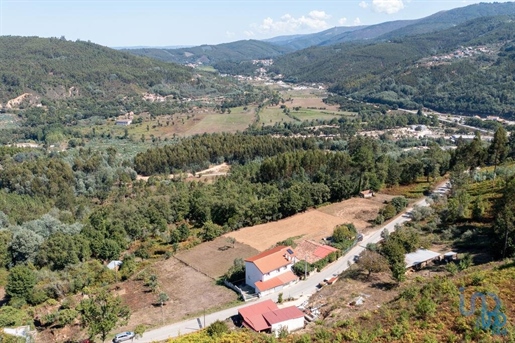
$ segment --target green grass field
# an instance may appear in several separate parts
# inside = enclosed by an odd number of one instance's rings
[[[291,110],[290,114],[295,117],[300,119],[302,121],[309,121],[318,119],[321,120],[330,120],[334,118],[338,118],[342,116],[341,115],[335,112],[324,111],[308,109],[301,108],[299,111]]]
[[[236,108],[232,108],[230,113],[213,113],[207,114],[204,118],[197,122],[185,132],[186,135],[190,135],[206,133],[223,132],[229,132],[244,131],[248,126],[254,122],[255,118],[254,108],[249,108],[245,110],[241,107]]]
[[[260,118],[259,125],[263,124],[268,126],[272,126],[276,123],[291,122],[299,122],[294,119],[289,117],[285,114],[283,113],[283,109],[281,109],[277,107],[274,107],[270,108],[266,108],[261,110],[260,115],[259,113]]]

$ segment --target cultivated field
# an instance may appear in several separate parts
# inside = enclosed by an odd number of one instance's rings
[[[345,223],[353,223],[360,232],[364,231],[368,228],[373,226],[368,222],[376,218],[379,210],[383,207],[383,201],[392,197],[380,195],[375,198],[369,199],[353,198],[315,210],[310,210],[282,220],[240,229],[240,230],[228,233],[224,236],[235,238],[238,241],[246,244],[260,251],[263,251],[273,246],[278,242],[291,237],[300,237],[299,240],[309,239],[319,241],[323,238],[331,235],[335,226]]]
[[[236,108],[232,108],[230,113],[211,113],[203,117],[203,119],[197,122],[185,132],[186,136],[205,133],[226,132],[232,133],[238,131],[244,131],[248,126],[254,122],[255,118],[254,108],[249,108],[245,110],[241,107]]]
[[[250,257],[259,253],[259,251],[253,248],[248,245],[237,242],[234,245],[228,241],[227,237],[220,237],[210,242],[206,242],[196,246],[194,248],[181,252],[176,255],[177,259],[183,261],[194,268],[208,275],[213,278],[218,278],[227,272],[229,268],[233,265],[233,261],[238,258],[244,259]]]

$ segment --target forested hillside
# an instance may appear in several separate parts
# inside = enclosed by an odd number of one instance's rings
[[[25,125],[33,127],[52,124],[74,124],[78,120],[94,116],[106,118],[120,115],[132,111],[136,112],[149,111],[174,113],[179,105],[165,102],[156,103],[144,101],[143,94],[148,92],[164,96],[173,96],[176,100],[199,95],[225,93],[236,87],[228,80],[216,79],[214,75],[193,73],[193,69],[178,65],[135,56],[88,42],[79,41],[75,42],[54,38],[49,39],[33,37],[5,37],[0,37],[0,58],[3,62],[0,66],[0,107],[3,112],[17,113]]]
[[[421,105],[443,111],[477,114],[495,114],[510,117],[515,113],[513,100],[506,91],[512,87],[513,80],[506,75],[512,75],[513,61],[511,54],[515,28],[513,17],[501,16],[476,19],[461,25],[435,33],[407,37],[386,42],[365,45],[345,44],[321,48],[312,48],[277,59],[271,71],[285,74],[290,81],[321,81],[333,84],[331,91],[365,101],[384,103],[411,108],[416,108]],[[464,47],[471,47],[474,52],[467,52]],[[442,59],[446,54],[450,57]]]
[[[263,41],[251,40],[244,40],[235,42],[213,45],[203,45],[189,48],[171,49],[148,48],[144,49],[129,49],[124,51],[136,55],[150,57],[163,61],[185,64],[188,63],[200,63],[210,65],[222,61],[230,61],[234,62],[247,61],[255,59],[263,59],[272,58],[286,53],[293,50],[286,46],[281,46]]]

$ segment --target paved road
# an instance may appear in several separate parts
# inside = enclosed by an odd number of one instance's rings
[[[363,241],[353,248],[344,256],[332,264],[323,269],[320,273],[315,273],[305,281],[301,281],[296,284],[291,286],[283,291],[284,297],[293,297],[297,299],[295,302],[288,302],[284,304],[285,306],[298,305],[309,298],[310,295],[316,293],[316,286],[325,279],[339,274],[348,268],[353,262],[354,255],[359,255],[365,248],[368,243],[378,243],[381,239],[381,233],[385,228],[390,232],[394,231],[396,225],[411,220],[409,214],[414,208],[409,206],[405,211],[387,224],[364,236]],[[249,303],[217,312],[196,318],[172,324],[146,332],[143,337],[133,341],[142,343],[146,342],[161,341],[184,334],[191,333],[211,324],[217,320],[224,320],[238,314],[238,309],[249,305]],[[442,182],[435,191],[435,193],[445,194],[450,188],[450,183]],[[428,206],[427,198],[425,197],[414,204],[418,206]],[[268,296],[262,297],[259,301],[270,299],[277,302],[277,294],[273,294]]]

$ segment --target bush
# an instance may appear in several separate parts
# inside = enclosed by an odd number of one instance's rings
[[[213,337],[220,336],[229,331],[229,329],[226,323],[222,321],[218,320],[213,323],[207,327],[207,332],[209,336]]]
[[[396,207],[391,204],[387,204],[382,210],[381,213],[384,218],[384,220],[388,220],[394,217],[397,213]]]
[[[391,206],[392,204],[395,208],[397,213],[401,212],[408,204],[408,200],[404,197],[403,196],[401,197],[396,197],[391,200]]]

